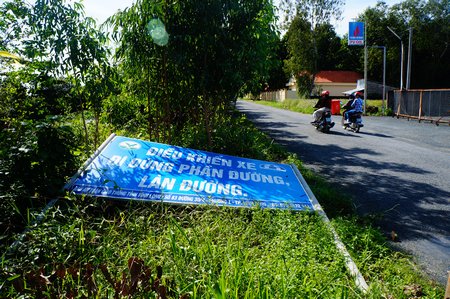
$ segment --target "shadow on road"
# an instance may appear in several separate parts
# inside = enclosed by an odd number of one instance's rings
[[[385,232],[396,231],[402,240],[426,237],[426,233],[420,233],[415,227],[429,227],[444,233],[447,226],[448,216],[446,211],[428,208],[432,206],[448,205],[449,192],[442,190],[424,182],[411,181],[392,174],[409,173],[417,175],[431,173],[420,168],[401,163],[397,163],[368,160],[363,157],[383,154],[366,148],[355,147],[349,150],[336,145],[320,145],[308,143],[308,136],[301,131],[298,123],[266,121],[270,114],[250,111],[243,111],[257,126],[290,151],[296,153],[305,163],[313,165],[323,176],[343,187],[350,194],[355,195],[355,204],[360,215],[371,214],[380,216],[379,224]],[[330,135],[361,138],[365,135],[387,138],[394,138],[388,135],[366,132],[355,133],[351,132],[345,133],[331,130]],[[355,175],[348,166],[359,167],[358,180],[354,179]],[[295,133],[287,132],[286,128],[296,129]],[[334,165],[328,168],[327,165]]]
[[[377,137],[386,138],[392,138],[394,137],[387,135],[378,133],[374,133],[363,131],[361,131],[357,134],[368,135]]]
[[[330,134],[330,138],[324,134],[323,139],[312,134],[323,134],[314,130],[304,117],[296,121],[288,123],[295,115],[286,114],[285,120],[278,115],[285,113],[265,108],[268,112],[256,112],[252,110],[242,109],[249,119],[289,151],[297,154],[304,163],[345,193],[352,197],[359,215],[370,215],[388,238],[392,230],[398,234],[399,242],[390,242],[394,248],[405,250],[418,257],[425,271],[441,283],[446,283],[446,272],[450,264],[449,203],[450,193],[438,179],[438,184],[432,182],[438,174],[429,167],[427,171],[412,160],[403,162],[388,162],[395,160],[382,151],[363,146],[364,142],[363,138],[383,138],[376,142],[388,139],[398,140],[398,137],[363,130],[359,133],[339,131],[338,121]],[[446,148],[448,143],[442,141],[439,134],[433,131],[429,147]],[[407,138],[417,130],[424,134],[423,128],[415,128],[412,132],[400,132],[400,138]],[[340,139],[338,145],[329,139]],[[317,142],[325,139],[323,145]],[[411,159],[420,159],[419,156]]]

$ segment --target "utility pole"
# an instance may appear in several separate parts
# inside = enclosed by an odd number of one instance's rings
[[[368,47],[374,48],[383,49],[383,85],[382,104],[382,111],[384,115],[385,107],[385,103],[386,85],[386,46],[381,46],[373,45],[375,46],[370,46]]]
[[[412,46],[412,27],[410,27],[409,30],[409,35],[408,54],[408,58],[407,69],[406,88],[408,91],[410,88],[410,84],[411,68],[411,64]]]
[[[383,82],[383,88],[382,105],[382,112],[384,116],[385,110],[385,106],[386,88],[386,46],[383,46]]]
[[[400,40],[401,44],[401,59],[400,76],[400,89],[402,92],[403,88],[403,65],[404,49],[403,42],[400,36],[395,33],[388,25],[387,27],[389,31],[390,31]]]

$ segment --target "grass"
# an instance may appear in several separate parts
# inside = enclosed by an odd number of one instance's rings
[[[313,99],[286,99],[286,100],[282,102],[266,101],[262,101],[258,100],[257,103],[260,104],[270,106],[277,108],[289,110],[306,114],[311,114],[316,110],[312,107],[317,103],[317,100]]]
[[[318,101],[315,99],[287,99],[283,102],[267,101],[262,101],[258,100],[257,103],[260,104],[273,107],[292,111],[307,114],[312,114],[315,110],[314,106]],[[368,100],[366,108],[368,115],[381,116],[382,106],[382,100]],[[340,101],[345,104],[346,100],[344,99]]]
[[[63,202],[50,211],[46,221],[32,231],[18,248],[16,257],[3,263],[4,272],[10,274],[3,295],[16,297],[19,282],[28,287],[27,292],[36,297],[48,292],[64,297],[75,291],[80,294],[104,297],[100,291],[118,294],[100,269],[106,266],[115,281],[131,282],[131,275],[126,263],[133,257],[138,257],[150,269],[162,268],[161,283],[167,287],[167,294],[174,298],[188,294],[192,298],[321,298],[339,297],[362,298],[351,279],[346,272],[343,260],[336,250],[330,233],[317,214],[286,211],[195,206],[191,207],[168,206],[156,203],[141,204],[137,203],[124,204],[90,200],[70,199]],[[144,290],[141,283],[132,296],[146,296],[152,293]],[[43,289],[35,286],[39,281],[35,268],[40,276],[49,277]],[[86,272],[89,264],[93,268],[91,279],[96,288],[90,286]],[[62,266],[69,273],[77,272],[75,276],[65,274],[54,276]],[[154,284],[156,273],[150,277]]]

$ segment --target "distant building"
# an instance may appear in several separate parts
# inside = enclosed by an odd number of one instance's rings
[[[328,90],[331,97],[344,97],[354,92],[364,90],[364,78],[360,73],[352,71],[321,71],[315,75],[314,88],[311,95],[312,97],[317,96],[324,90]],[[382,98],[383,90],[383,85],[372,81],[368,81],[368,98]],[[291,77],[289,81],[286,85],[288,90],[295,91],[297,90],[297,86],[295,78]],[[391,87],[386,86],[386,92],[395,89]]]
[[[321,91],[326,90],[330,92],[330,97],[340,97],[344,95],[344,92],[355,87],[355,84],[358,80],[363,79],[363,76],[357,72],[351,71],[321,71],[315,75],[313,95],[319,95]]]

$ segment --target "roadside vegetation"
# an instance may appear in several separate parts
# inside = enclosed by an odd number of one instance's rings
[[[277,108],[288,110],[305,114],[312,114],[315,110],[314,106],[318,101],[315,99],[287,99],[281,102],[260,100],[255,101],[256,103]],[[374,116],[382,116],[382,100],[368,100],[366,108],[367,110],[367,115]],[[392,116],[392,111],[389,109],[385,109],[384,115]],[[341,106],[345,104],[349,100],[341,99]]]
[[[111,37],[118,45],[114,57],[107,46],[108,36],[100,31],[93,20],[84,17],[82,3],[70,5],[61,0],[38,0],[33,4],[16,0],[3,2],[0,7],[0,62],[3,70],[0,76],[0,214],[1,243],[0,298],[9,298],[296,298],[443,298],[443,288],[426,278],[407,255],[390,250],[386,238],[369,220],[355,216],[351,198],[302,165],[301,161],[258,130],[232,106],[237,98],[261,90],[261,84],[277,66],[273,55],[279,41],[275,28],[273,7],[269,1],[232,1],[232,5],[219,5],[201,0],[184,1],[173,3],[138,0],[132,7],[111,17],[107,23],[114,33]],[[299,168],[370,286],[366,294],[357,288],[334,244],[332,234],[317,213],[285,210],[238,209],[210,206],[173,206],[158,202],[128,202],[75,196],[62,190],[65,183],[112,132],[120,135],[243,157],[294,164]]]
[[[250,209],[237,209],[209,206],[173,206],[160,203],[123,202],[70,196],[61,197],[38,223],[34,222],[42,208],[38,203],[46,200],[42,195],[35,198],[36,209],[29,207],[19,213],[10,207],[2,208],[2,213],[8,211],[24,221],[22,226],[10,223],[16,229],[29,229],[23,236],[21,230],[6,237],[3,244],[1,293],[3,297],[18,297],[22,294],[31,297],[95,297],[158,296],[170,298],[226,298],[292,298],[298,296],[302,298],[409,298],[413,296],[420,298],[442,298],[443,288],[424,278],[408,256],[389,249],[386,237],[371,224],[370,219],[361,219],[355,215],[349,197],[328,184],[316,174],[304,168],[295,156],[286,152],[257,130],[237,113],[227,120],[224,129],[217,135],[215,152],[296,164],[324,208],[370,286],[368,294],[361,293],[348,273],[342,257],[337,251],[331,233],[317,214],[306,212],[263,210],[257,207]],[[178,145],[203,147],[187,139],[176,141]],[[136,137],[133,133],[123,131],[127,136]],[[20,202],[20,198],[11,196],[11,200]],[[18,244],[11,245],[13,240],[21,240]]]

